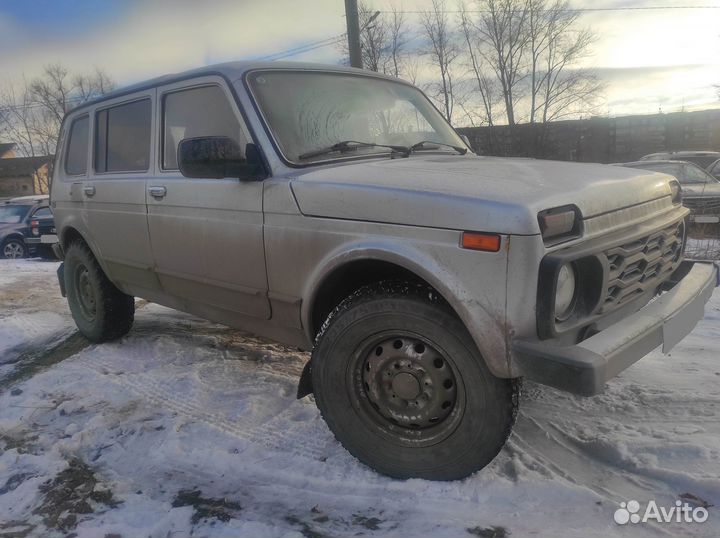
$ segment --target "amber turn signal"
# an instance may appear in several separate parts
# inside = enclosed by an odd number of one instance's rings
[[[470,232],[463,232],[461,239],[461,247],[467,249],[491,252],[496,252],[500,250],[500,244],[501,240],[499,235]]]

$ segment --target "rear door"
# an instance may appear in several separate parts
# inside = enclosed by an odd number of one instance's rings
[[[155,290],[160,287],[153,270],[153,265],[147,221],[146,190],[146,178],[154,172],[153,130],[155,89],[104,102],[92,111],[92,168],[90,176],[82,185],[81,193],[87,226],[103,264],[111,279],[140,296],[144,290]]]
[[[148,220],[156,272],[165,292],[177,298],[212,308],[266,319],[270,317],[263,238],[262,182],[236,179],[186,178],[178,170],[177,150],[179,142],[187,137],[224,136],[232,138],[244,149],[251,138],[236,103],[223,79],[218,77],[203,77],[158,88],[158,145],[157,174],[148,184]]]

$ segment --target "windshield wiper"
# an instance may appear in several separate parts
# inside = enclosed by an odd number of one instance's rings
[[[388,148],[398,153],[402,153],[405,157],[409,156],[411,149],[405,146],[362,142],[349,140],[339,142],[328,147],[304,153],[298,156],[298,160],[305,160],[330,153],[351,151],[361,147],[381,147]]]
[[[468,149],[463,147],[457,146],[451,144],[429,140],[425,140],[418,142],[409,147],[409,152],[411,153],[414,151],[424,149],[437,149],[437,147],[434,148],[430,147],[425,148],[425,144],[431,145],[448,147],[458,152],[459,154],[464,155],[467,153]]]

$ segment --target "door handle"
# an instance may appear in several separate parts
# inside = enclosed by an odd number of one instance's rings
[[[86,196],[90,197],[94,196],[95,192],[95,187],[91,185],[83,187],[83,190]]]
[[[167,191],[165,186],[152,186],[148,188],[148,190],[149,194],[155,198],[163,198],[166,194]]]

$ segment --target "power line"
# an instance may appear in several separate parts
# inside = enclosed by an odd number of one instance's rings
[[[257,61],[273,61],[312,51],[326,46],[333,45],[344,39],[346,34],[344,33],[326,39],[310,43],[281,51],[254,59]],[[32,109],[48,106],[44,103],[36,101],[32,101],[27,103],[23,104],[6,107],[0,107],[0,113],[21,109]],[[76,96],[66,99],[67,104],[82,100],[81,96]]]
[[[318,41],[309,43],[260,57],[256,58],[256,60],[275,60],[292,56],[334,44],[345,38],[346,33],[344,33]]]
[[[648,6],[636,7],[630,6],[599,8],[569,8],[562,11],[569,12],[602,12],[625,11],[640,11],[663,10],[693,10],[720,9],[720,6],[701,5],[687,6]],[[387,14],[397,13],[410,14],[422,14],[429,11],[417,10],[381,10],[380,13]],[[463,13],[463,10],[442,10],[441,13],[450,14],[458,14]],[[464,13],[491,13],[491,10],[465,10]]]
[[[30,109],[35,108],[44,107],[49,109],[51,107],[48,104],[40,101],[30,101],[20,105],[15,105],[3,107],[0,107],[0,112],[7,112],[12,110],[21,109]],[[80,96],[73,96],[65,99],[65,105],[81,101],[87,98]]]

